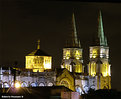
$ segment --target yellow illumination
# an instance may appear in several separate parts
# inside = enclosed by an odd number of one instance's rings
[[[80,73],[84,72],[83,71],[83,68],[81,63],[80,65],[76,65],[76,67],[75,72]]]
[[[93,76],[93,78],[96,74],[96,63],[92,62],[94,63],[91,63],[91,76]]]
[[[91,75],[94,77],[95,75],[95,73],[93,71]]]
[[[66,57],[66,59],[69,59],[69,57]]]
[[[80,59],[80,54],[78,50],[76,50],[75,57],[76,55],[76,59]]]
[[[96,58],[96,55],[91,56],[94,58]]]
[[[103,63],[102,72],[103,76],[105,77],[110,75],[110,65],[107,63]]]
[[[103,76],[105,77],[109,75],[108,74],[107,72],[103,72]]]
[[[44,57],[44,69],[51,69],[51,57]]]
[[[66,59],[69,59],[70,57],[70,50],[67,50],[66,53]]]
[[[79,59],[79,57],[76,57],[76,59]]]
[[[70,67],[67,63],[65,66],[66,69],[70,71]]]
[[[50,56],[26,56],[26,69],[32,69],[34,73],[35,72],[44,72],[45,69],[51,69],[51,65],[52,57]]]
[[[37,69],[33,69],[33,72],[37,72],[39,70]]]
[[[44,71],[43,67],[42,69],[33,69],[33,72],[44,72]]]
[[[93,49],[92,53],[92,57],[95,58],[97,57],[97,50],[95,49]]]
[[[20,88],[21,84],[18,82],[15,83],[15,88]]]

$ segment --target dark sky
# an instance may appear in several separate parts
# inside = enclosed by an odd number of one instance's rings
[[[36,49],[37,41],[39,39],[40,39],[41,49],[48,53],[48,54],[52,55],[53,59],[53,67],[59,67],[62,59],[62,50],[64,46],[69,33],[71,32],[71,21],[73,9],[75,14],[78,37],[80,39],[83,50],[84,63],[87,64],[88,59],[88,55],[89,45],[91,45],[93,37],[97,32],[97,23],[98,11],[101,10],[102,12],[103,21],[104,29],[105,34],[108,39],[108,44],[110,48],[110,62],[112,66],[112,88],[116,89],[121,90],[121,65],[120,48],[121,44],[120,40],[121,26],[121,4],[115,3],[102,2],[102,3],[77,2],[67,1],[69,2],[59,1],[51,1],[41,2],[38,0],[19,0],[1,0],[0,5],[0,60],[0,65],[5,65],[5,66],[9,65],[12,66],[16,60],[18,62],[18,66],[23,67],[24,67],[25,60],[25,56],[29,53]]]

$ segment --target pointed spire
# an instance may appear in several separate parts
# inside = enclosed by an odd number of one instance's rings
[[[99,41],[98,39],[100,46],[105,46],[106,45],[105,42],[105,38],[103,29],[103,25],[102,18],[101,11],[99,11],[98,22],[98,37]]]
[[[73,46],[78,46],[77,33],[76,28],[75,17],[73,12],[72,17],[72,29],[73,27],[72,36],[72,42],[73,40],[72,44],[73,42]]]
[[[82,45],[78,44],[81,42],[78,41],[76,28],[75,17],[73,12],[72,17],[72,27],[71,28],[72,30],[70,34],[68,40],[67,38],[66,46],[64,47],[69,48],[78,48]]]
[[[40,40],[39,41],[38,39],[37,44],[38,42],[37,49],[40,49]]]

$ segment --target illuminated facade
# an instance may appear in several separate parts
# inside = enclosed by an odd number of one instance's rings
[[[26,56],[26,69],[32,69],[34,73],[35,72],[45,72],[43,71],[47,69],[51,69],[52,62],[51,64],[52,60],[52,57],[41,50],[40,49],[40,42],[38,39],[38,43],[37,50],[34,51]]]
[[[106,88],[107,89],[111,89],[111,66],[109,62],[109,48],[107,44],[107,40],[105,36],[104,35],[103,26],[101,12],[99,13],[98,24],[98,37],[95,42],[95,44],[92,44],[94,45],[90,47],[90,55],[89,59],[90,61],[88,65],[89,80],[90,84],[89,82],[90,85],[89,86],[94,88],[97,89],[102,89]]]
[[[59,69],[52,70],[52,57],[41,50],[40,49],[40,41],[38,41],[38,45],[36,50],[26,56],[25,57],[26,61],[25,65],[26,65],[25,69],[20,69],[21,72],[16,74],[16,81],[19,82],[21,87],[26,87],[33,86],[31,87],[44,86],[63,86],[67,87],[72,90],[75,91],[79,92],[81,94],[87,93],[90,87],[91,88],[96,90],[99,89],[111,89],[111,66],[109,62],[109,48],[108,46],[106,37],[104,36],[102,19],[101,12],[99,13],[98,24],[98,29],[97,34],[98,34],[93,45],[89,47],[89,58],[88,69],[88,73],[85,73],[84,71],[83,58],[83,54],[80,42],[78,39],[77,34],[75,20],[74,13],[72,16],[72,30],[70,35],[68,39],[67,40],[66,45],[63,49],[63,57],[61,65],[61,68]],[[10,68],[5,70],[1,67],[0,68],[0,87],[9,87],[13,86],[13,76],[11,72]]]

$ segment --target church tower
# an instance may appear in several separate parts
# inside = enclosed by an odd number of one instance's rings
[[[82,49],[80,43],[80,42],[77,37],[77,35],[76,26],[74,12],[72,15],[72,33],[70,34],[68,39],[67,40],[66,45],[63,49],[63,57],[62,61],[61,68],[65,68],[71,72],[79,73],[83,73],[84,69],[83,71],[83,64],[82,53]]]
[[[101,11],[99,12],[98,21],[98,26],[97,35],[98,33],[96,40],[95,38],[95,42],[91,47],[90,45],[89,51],[90,49],[89,56],[88,72],[89,74],[89,87],[92,88],[97,89],[95,90],[100,89],[111,89],[111,65],[109,63],[109,48],[107,44],[107,40],[104,34],[103,28],[103,24],[102,19]]]

